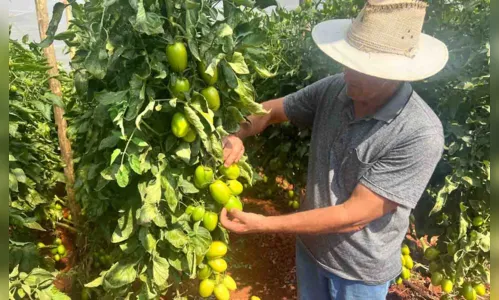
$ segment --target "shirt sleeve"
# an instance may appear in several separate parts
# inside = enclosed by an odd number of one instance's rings
[[[287,95],[284,99],[284,112],[291,123],[301,128],[312,128],[314,119],[317,109],[325,95],[329,94],[328,91],[329,88],[335,88],[340,86],[340,75],[336,75],[332,76],[329,76],[303,88],[294,93]]]
[[[433,131],[432,133],[422,134],[407,139],[402,143],[390,151],[384,156],[377,160],[360,180],[360,183],[375,193],[389,200],[412,209],[416,206],[426,187],[442,155],[443,151],[444,141],[443,134]]]

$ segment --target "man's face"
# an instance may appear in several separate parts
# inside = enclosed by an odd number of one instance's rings
[[[344,67],[344,77],[347,84],[347,94],[352,100],[362,102],[367,102],[377,97],[382,92],[384,88],[391,86],[395,82],[388,80],[379,78],[364,74],[351,69]]]

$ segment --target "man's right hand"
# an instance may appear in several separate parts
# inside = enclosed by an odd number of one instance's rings
[[[223,149],[224,167],[228,167],[234,163],[238,162],[244,154],[245,149],[242,140],[238,137],[234,135],[229,135],[223,139]]]

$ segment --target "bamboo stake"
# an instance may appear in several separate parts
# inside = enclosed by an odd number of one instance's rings
[[[66,179],[66,189],[68,200],[68,207],[74,220],[76,225],[80,225],[80,208],[75,199],[75,193],[73,187],[75,179],[73,162],[72,157],[71,143],[67,137],[67,123],[64,117],[65,110],[58,106],[54,105],[54,117],[57,128],[59,145],[61,152],[61,157],[65,165],[64,172]],[[57,77],[59,74],[54,46],[51,45],[43,50],[51,69],[47,71],[50,77],[49,84],[52,93],[62,98],[61,84]],[[45,39],[49,22],[49,18],[46,0],[35,0],[37,17],[41,41]]]

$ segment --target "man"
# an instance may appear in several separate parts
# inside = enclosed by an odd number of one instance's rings
[[[312,33],[315,42],[328,55],[344,66],[344,73],[326,78],[286,97],[265,102],[263,106],[269,113],[263,116],[251,116],[238,133],[224,140],[224,157],[226,166],[238,161],[244,152],[243,138],[260,133],[271,124],[289,121],[297,126],[312,128],[306,197],[301,206],[301,211],[290,215],[268,217],[234,210],[228,212],[224,209],[221,214],[222,226],[235,233],[292,233],[297,235],[296,256],[299,299],[385,299],[389,285],[401,272],[400,248],[408,227],[410,211],[415,207],[442,155],[444,140],[441,122],[429,107],[413,90],[408,82],[428,78],[443,68],[448,58],[447,46],[437,40],[421,33],[426,7],[425,2],[401,0],[379,1],[369,1],[355,20],[335,20],[323,22],[315,27]]]

